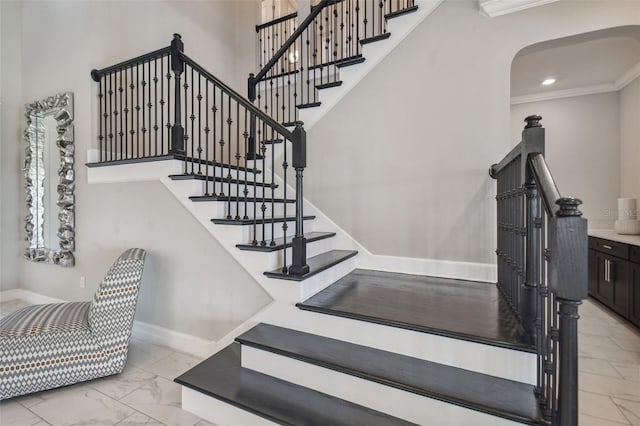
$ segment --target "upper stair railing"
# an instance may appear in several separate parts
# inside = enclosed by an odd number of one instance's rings
[[[276,53],[296,30],[298,13],[295,12],[256,26],[256,39],[258,62],[260,69],[273,58]],[[279,59],[280,63],[276,67],[286,73],[295,71],[296,67],[296,53],[294,49],[291,49]]]
[[[292,263],[288,267],[287,250],[283,251],[283,265],[289,274],[298,275],[308,272],[303,224],[303,172],[306,165],[306,133],[300,122],[291,132],[184,54],[184,46],[180,36],[175,34],[170,46],[91,73],[92,79],[98,83],[98,140],[99,162],[116,163],[158,158],[169,155],[183,161],[183,174],[174,178],[203,180],[204,195],[191,198],[197,201],[225,201],[226,219],[252,225],[252,244],[275,246],[276,225],[282,223],[284,247],[292,246]],[[290,212],[291,203],[295,203],[295,237],[288,237],[287,223],[294,220]],[[267,143],[283,142],[281,155],[277,157],[273,148],[267,156]],[[291,164],[295,170],[295,183],[291,180],[288,170]],[[281,179],[282,193],[276,197],[277,179]],[[289,186],[295,186],[295,200],[286,198],[291,195]],[[260,141],[261,153],[255,151],[255,141]]]
[[[519,144],[502,161],[490,167],[490,176],[497,180],[497,226],[498,286],[520,319],[526,332],[535,346],[537,355],[537,384],[535,389],[544,417],[554,425],[578,426],[578,364],[577,333],[578,307],[587,296],[587,223],[578,208],[582,201],[574,198],[561,196],[550,172],[544,157],[544,130],[540,124],[541,116],[529,116]]]
[[[415,8],[413,0],[323,0],[311,8],[311,12],[287,39],[283,41],[281,29],[278,36],[269,36],[262,26],[256,26],[261,68],[256,75],[250,74],[248,81],[248,98],[278,122],[290,125],[298,120],[298,109],[307,107],[318,106],[317,90],[341,85],[338,73],[340,67],[362,61],[361,48],[365,44],[387,36],[387,18],[394,16]],[[270,55],[270,59],[266,63],[261,59],[266,55]]]

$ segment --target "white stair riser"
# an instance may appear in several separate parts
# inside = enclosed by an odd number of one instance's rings
[[[272,426],[277,424],[237,407],[183,386],[182,389],[182,409],[192,413],[208,421],[216,424],[220,426]]]
[[[262,322],[348,342],[417,358],[511,380],[532,384],[536,384],[536,359],[535,354],[442,336],[330,315],[306,311],[282,304],[277,304],[262,317]]]
[[[206,176],[228,177],[229,175],[234,179],[249,180],[253,180],[255,175],[261,180],[261,174],[232,168],[213,166],[188,162],[181,162],[180,169],[180,173],[189,174],[208,175]],[[241,168],[245,166],[244,159],[240,164]],[[251,163],[246,167],[251,168]]]
[[[242,197],[228,201],[218,201],[206,202],[211,208],[213,217],[220,218],[236,217],[245,218],[245,216],[250,219],[254,218],[261,219],[263,218],[268,219],[274,217],[284,217],[286,212],[286,217],[291,217],[295,216],[295,205],[289,202],[285,207],[284,203],[273,202],[273,206],[269,198],[264,200],[265,209],[263,214],[262,207],[263,202],[261,199],[256,203],[250,201],[244,202]]]
[[[251,347],[242,344],[242,366],[246,368],[358,404],[422,425],[455,426],[460,425],[497,426],[518,424],[511,421],[430,398],[312,364]]]

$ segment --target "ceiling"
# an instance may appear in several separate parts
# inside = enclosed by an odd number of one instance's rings
[[[511,89],[512,103],[515,98],[540,97],[550,97],[554,94],[561,95],[575,92],[592,93],[618,90],[623,79],[635,71],[640,72],[640,26],[626,26],[603,30],[536,44],[521,50],[513,60],[511,72]],[[540,82],[549,77],[555,78],[557,83],[544,87]]]

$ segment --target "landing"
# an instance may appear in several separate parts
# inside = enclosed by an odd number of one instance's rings
[[[494,284],[358,269],[338,281],[326,289],[297,306],[301,309],[346,317],[463,339],[498,346],[529,351],[534,351],[526,342],[521,326]]]

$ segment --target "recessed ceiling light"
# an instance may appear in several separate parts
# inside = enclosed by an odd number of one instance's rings
[[[542,85],[544,85],[546,86],[554,84],[556,81],[556,79],[554,78],[548,78],[542,81]]]

